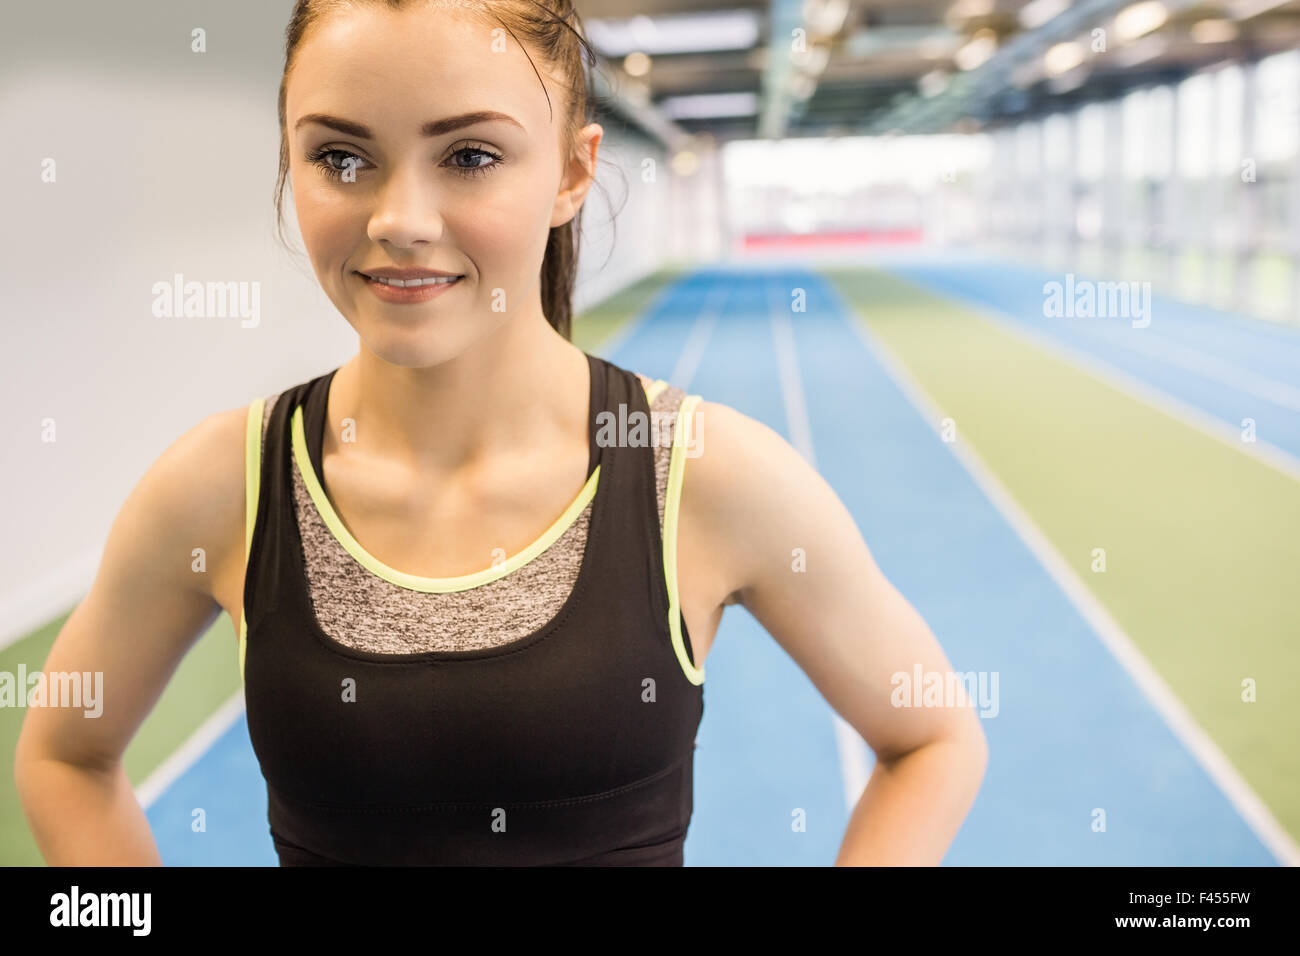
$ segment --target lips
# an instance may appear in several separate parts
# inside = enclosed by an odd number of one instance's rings
[[[436,285],[451,284],[464,276],[433,275],[403,279],[363,273],[358,273],[371,281],[398,288],[408,288],[429,285]]]
[[[382,285],[392,286],[396,289],[407,289],[427,285],[450,285],[464,276],[443,272],[428,272],[417,269],[377,269],[373,272],[356,272],[362,277]]]
[[[446,273],[412,269],[401,270],[387,268],[371,272],[354,271],[356,275],[364,280],[365,288],[382,302],[397,304],[412,304],[423,303],[449,293],[465,277]]]

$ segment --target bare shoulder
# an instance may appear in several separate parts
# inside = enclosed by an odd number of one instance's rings
[[[228,560],[242,564],[244,548],[245,508],[245,452],[249,406],[244,405],[211,414],[193,429],[188,463],[201,492],[196,525],[198,533],[215,542],[220,542],[217,558],[224,565]]]
[[[200,548],[208,573],[191,575],[196,588],[209,595],[216,594],[217,580],[242,554],[244,532],[245,476],[244,448],[249,409],[247,405],[212,413],[184,432],[155,460],[131,494],[138,498],[135,513],[149,516],[148,521],[159,546],[175,549],[195,560]]]
[[[780,487],[806,480],[815,473],[793,447],[769,426],[725,404],[701,400],[695,406],[686,438],[691,481],[704,500],[727,513],[741,513],[762,501],[779,498]]]

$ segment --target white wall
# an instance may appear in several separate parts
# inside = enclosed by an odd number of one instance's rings
[[[579,272],[574,295],[575,311],[581,311],[658,268],[670,254],[669,243],[670,204],[664,198],[671,187],[662,180],[646,183],[640,171],[645,159],[652,159],[660,171],[666,167],[668,157],[662,146],[619,118],[601,118],[604,133],[598,159],[597,181],[590,190],[583,211],[583,245],[579,257]]]
[[[357,349],[355,334],[319,288],[305,255],[293,256],[274,239],[271,201],[278,152],[276,102],[289,0],[212,4],[49,0],[7,7],[0,39],[0,125],[7,131],[5,175],[0,176],[0,386],[6,545],[0,552],[0,646],[74,604],[90,585],[113,517],[145,469],[171,442],[208,415],[303,381],[345,362]],[[592,244],[580,256],[579,309],[656,268],[664,256],[663,204],[630,168],[623,179],[602,162],[601,181],[617,207],[632,188],[617,223],[617,244],[609,261],[606,194],[595,188],[587,221]],[[159,318],[152,315],[153,285],[177,273],[189,280],[255,282],[260,285],[260,323],[246,329],[239,318]],[[606,157],[656,155],[655,147],[607,123]],[[192,28],[207,29],[207,53],[190,52]],[[41,182],[42,163],[54,159],[56,181]],[[55,442],[41,441],[44,421],[54,421]],[[293,237],[292,196],[286,193],[286,221]]]

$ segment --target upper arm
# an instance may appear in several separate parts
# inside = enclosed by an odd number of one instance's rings
[[[18,753],[104,768],[116,765],[134,733],[155,704],[181,659],[221,611],[214,596],[214,582],[225,562],[243,556],[243,448],[246,408],[213,414],[184,434],[155,460],[128,495],[113,522],[91,589],[64,624],[42,669],[48,674],[77,672],[99,676],[102,711],[99,717],[86,717],[84,708],[52,707],[31,708],[26,712]]]
[[[962,698],[953,707],[896,707],[891,704],[897,674],[950,673],[951,667],[939,644],[918,612],[883,575],[846,507],[825,480],[777,432],[727,406],[703,401],[696,411],[700,454],[690,462],[686,486],[694,497],[690,520],[701,522],[729,576],[729,589],[804,671],[834,709],[859,732],[880,759],[889,759],[938,738],[983,734],[969,701]]]

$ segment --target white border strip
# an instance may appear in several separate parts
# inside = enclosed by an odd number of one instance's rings
[[[1170,365],[1291,411],[1300,412],[1300,388],[1270,378],[1192,347],[1157,336],[1143,338],[1142,333],[1121,329],[1116,330],[1108,329],[1103,334],[1093,330],[1088,333],[1093,339],[1119,349],[1131,351],[1161,363]],[[1081,318],[1081,322],[1096,321]]]
[[[37,580],[14,587],[0,601],[0,651],[29,636],[56,618],[72,610],[85,599],[94,581],[103,550],[103,545],[87,550],[65,563],[55,565]]]
[[[1300,459],[1280,447],[1261,440],[1251,443],[1242,442],[1239,428],[1199,408],[1181,400],[1082,350],[1066,344],[1047,334],[1026,327],[1007,317],[1005,313],[981,304],[958,298],[947,292],[934,289],[905,275],[887,273],[892,279],[908,285],[924,294],[979,315],[1021,341],[1050,352],[1106,385],[1130,396],[1266,465],[1300,482]]]
[[[245,706],[244,691],[242,687],[230,697],[179,747],[168,756],[135,790],[135,794],[142,807],[147,810],[166,790],[175,781],[195,764],[238,719]]]
[[[1267,848],[1285,865],[1300,866],[1300,848],[1206,732],[1200,727],[1155,669],[1148,663],[1129,636],[1114,619],[974,451],[960,440],[945,443],[975,482],[1028,547],[1117,660],[1121,663],[1182,744],[1188,749]],[[866,326],[865,318],[846,302],[845,315],[862,342],[937,435],[944,415],[903,366]],[[833,296],[840,297],[832,281],[827,283]]]
[[[706,350],[719,314],[719,302],[727,295],[728,286],[726,281],[718,281],[715,277],[713,286],[708,292],[701,312],[694,324],[682,349],[675,367],[668,380],[676,387],[684,391],[688,390],[689,383],[693,379]]]
[[[781,389],[792,445],[815,471],[816,466],[811,427],[807,411],[797,355],[795,337],[787,303],[783,301],[773,285],[768,284],[768,299],[771,328],[777,359]],[[869,755],[868,746],[856,729],[836,712],[832,712],[843,783],[846,806],[852,812],[865,789],[869,776]]]

